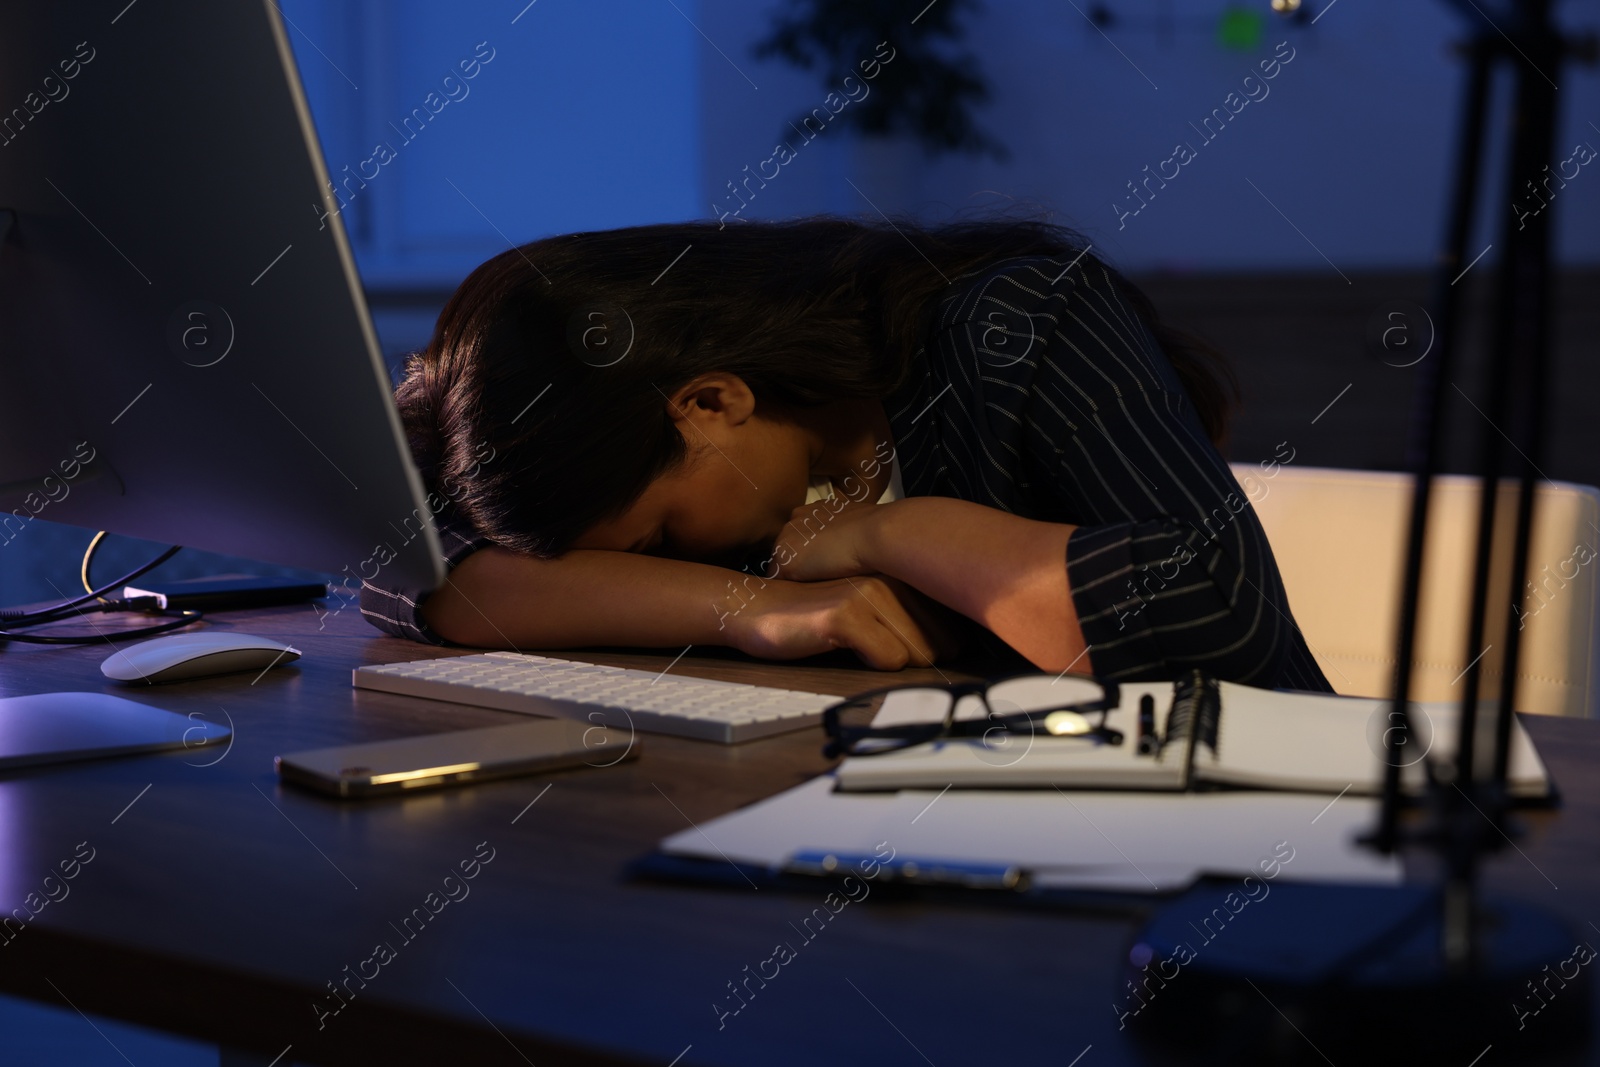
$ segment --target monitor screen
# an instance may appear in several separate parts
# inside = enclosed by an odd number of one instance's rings
[[[441,554],[419,476],[411,462],[382,358],[279,12],[271,1],[164,0],[160,3],[86,2],[9,5],[0,53],[0,522],[12,526],[38,518],[335,574],[434,588],[443,579]]]

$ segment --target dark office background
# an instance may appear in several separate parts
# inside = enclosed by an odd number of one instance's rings
[[[1169,319],[1205,334],[1232,356],[1247,392],[1229,458],[1260,459],[1288,441],[1299,464],[1400,469],[1416,369],[1390,366],[1367,350],[1368,329],[1399,301],[1424,302],[1451,175],[1461,67],[1450,51],[1465,25],[1443,2],[1310,1],[1314,24],[1274,16],[1266,0],[1121,0],[1104,4],[990,0],[955,20],[968,31],[945,52],[971,51],[992,94],[971,116],[1010,156],[931,154],[907,136],[871,141],[833,122],[757,192],[744,218],[907,211],[928,222],[1018,204],[1045,208],[1142,283]],[[750,53],[784,3],[737,0],[467,0],[447,6],[415,0],[282,0],[329,169],[339,178],[388,140],[396,152],[343,211],[390,365],[424,341],[443,299],[470,268],[510,244],[561,232],[705,217],[739,206],[728,188],[769,156],[786,119],[824,104],[821,75]],[[1559,273],[1552,300],[1556,354],[1547,475],[1600,485],[1600,455],[1585,398],[1600,394],[1595,339],[1600,317],[1600,160],[1583,166],[1551,202]],[[7,1001],[0,1024],[15,1062],[123,1063],[107,1036],[135,1063],[217,1063],[215,1051],[101,1020],[100,1035],[72,1014]],[[89,531],[37,521],[0,550],[0,603],[40,601],[73,591]],[[1582,141],[1600,147],[1600,78],[1592,67],[1548,71],[1561,88],[1557,163]],[[1295,56],[1209,144],[1194,130],[1284,40]],[[408,141],[395,128],[465,59],[493,52],[476,77]],[[1114,206],[1181,141],[1195,146],[1196,158],[1120,227]],[[162,546],[116,537],[102,553],[95,575],[105,579],[154,554]],[[1495,167],[1474,251],[1494,243],[1512,199]],[[159,572],[175,578],[251,565],[187,549]],[[1499,257],[1492,248],[1461,279],[1471,307],[1484,312]],[[1468,329],[1461,387],[1471,397],[1484,326]],[[1569,25],[1600,21],[1600,4],[1558,4]],[[1464,401],[1451,414],[1460,429],[1476,417]],[[1100,26],[1088,16],[1099,6],[1112,16]]]
[[[744,218],[883,211],[933,221],[995,209],[1038,208],[1078,230],[1144,285],[1169,319],[1204,334],[1232,357],[1246,390],[1228,458],[1261,459],[1286,440],[1298,464],[1402,469],[1415,368],[1392,367],[1368,351],[1367,331],[1399,301],[1425,302],[1452,167],[1461,67],[1451,51],[1466,25],[1444,2],[1393,4],[1313,0],[1299,21],[1274,15],[1267,0],[1122,0],[1101,5],[989,0],[950,16],[965,35],[934,46],[947,57],[970,52],[991,96],[968,109],[979,129],[1009,155],[934,153],[907,135],[875,140],[844,127],[851,104],[810,142],[791,136],[797,155],[740,210]],[[704,217],[741,206],[730,191],[769,156],[788,119],[825,105],[822,72],[751,54],[788,3],[706,0],[478,0],[447,6],[411,0],[290,0],[282,4],[330,171],[338,179],[361,170],[380,140],[394,145],[395,157],[355,189],[343,213],[390,365],[424,342],[443,299],[470,268],[508,245],[555,233]],[[1551,202],[1560,272],[1553,299],[1556,357],[1547,475],[1600,485],[1600,460],[1580,397],[1595,394],[1596,281],[1600,281],[1600,160],[1583,166]],[[0,603],[38,602],[72,590],[89,532],[39,521],[0,552]],[[1562,107],[1556,164],[1582,141],[1600,147],[1600,81],[1594,68],[1555,70]],[[1196,130],[1267,56],[1294,54],[1209,143]],[[1196,154],[1139,212],[1125,217],[1132,183],[1154,173],[1181,140]],[[114,577],[160,547],[119,536],[103,547],[94,576]],[[1495,166],[1474,250],[1491,245],[1512,201]],[[1499,256],[1492,247],[1461,280],[1471,308],[1485,312]],[[237,567],[221,557],[187,549],[158,572],[173,578]],[[1472,398],[1482,323],[1467,331],[1461,385]],[[474,55],[493,55],[470,81],[446,95],[445,77]],[[450,101],[420,129],[402,123],[432,92]],[[1569,23],[1593,21],[1600,4],[1558,4]],[[1463,400],[1451,414],[1457,432],[1475,415]]]

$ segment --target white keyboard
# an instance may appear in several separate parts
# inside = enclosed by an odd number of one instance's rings
[[[823,709],[841,699],[834,696],[664,674],[511,652],[493,652],[360,667],[353,670],[353,686],[535,715],[574,718],[619,729],[635,729],[727,743],[736,743],[820,724]]]

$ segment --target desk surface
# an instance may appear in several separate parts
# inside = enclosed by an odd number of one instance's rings
[[[293,667],[137,690],[107,684],[97,669],[110,647],[5,646],[0,696],[73,689],[114,693],[234,725],[233,747],[55,766],[0,779],[0,914],[23,905],[61,861],[95,850],[68,889],[0,949],[0,991],[184,1033],[208,1041],[302,1062],[635,1063],[816,1065],[829,1059],[882,1064],[1067,1063],[1092,1044],[1092,1065],[1139,1061],[1111,1011],[1118,961],[1136,925],[1133,916],[868,900],[844,910],[738,1013],[720,1020],[715,1007],[823,898],[766,890],[681,887],[624,881],[622,869],[665,836],[782,790],[825,770],[818,729],[731,747],[646,734],[638,761],[396,798],[342,803],[278,785],[271,758],[284,751],[517,721],[516,715],[351,688],[350,669],[359,665],[461,653],[382,637],[349,608],[324,622],[305,606],[212,615],[209,625],[278,637],[306,653]],[[1528,817],[1529,835],[1488,862],[1487,884],[1563,913],[1580,929],[1600,918],[1599,722],[1535,719],[1527,725],[1566,798],[1562,811]],[[688,654],[671,672],[839,693],[937,675],[765,664]],[[483,842],[494,859],[409,942],[397,928]],[[383,941],[397,950],[338,1015],[327,985],[353,974]],[[660,670],[672,657],[567,652],[570,657]]]

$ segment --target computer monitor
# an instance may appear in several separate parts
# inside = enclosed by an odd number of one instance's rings
[[[441,553],[421,480],[412,461],[280,13],[272,0],[76,0],[72,3],[10,4],[0,45],[0,535],[7,539],[38,518],[344,576],[351,590],[380,573],[400,584],[434,587],[444,580]]]

